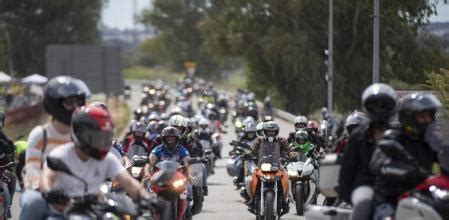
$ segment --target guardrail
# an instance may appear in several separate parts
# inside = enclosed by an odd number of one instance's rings
[[[294,119],[296,116],[288,112],[281,110],[277,108],[274,108],[274,116],[286,121],[290,122],[294,122]],[[259,109],[263,109],[263,103],[259,101],[256,101],[256,104]]]

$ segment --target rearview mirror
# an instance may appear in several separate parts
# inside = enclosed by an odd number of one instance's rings
[[[70,175],[74,175],[73,174],[69,168],[64,162],[64,161],[58,158],[54,157],[47,156],[47,166],[51,169],[55,171],[63,172]]]

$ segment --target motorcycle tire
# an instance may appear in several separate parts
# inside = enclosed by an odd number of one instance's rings
[[[295,204],[297,215],[301,215],[300,216],[304,215],[304,203],[305,199],[304,194],[304,185],[300,184],[297,184],[295,188]]]
[[[202,188],[200,187],[193,187],[193,204],[191,208],[191,214],[194,215],[198,214],[201,212],[204,200],[204,193]]]
[[[274,220],[275,217],[274,212],[274,200],[275,196],[273,191],[267,191],[265,195],[265,199],[264,210],[265,211],[264,215],[264,219],[267,220]]]

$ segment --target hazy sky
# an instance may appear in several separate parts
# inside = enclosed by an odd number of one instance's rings
[[[110,27],[121,28],[121,29],[126,28],[133,28],[133,0],[109,0],[108,5],[103,9],[102,14],[102,20],[106,25]],[[441,5],[441,4],[437,6],[438,16],[433,16],[429,19],[432,21],[449,21],[449,5]],[[143,9],[150,6],[152,0],[136,0],[137,4],[137,11],[139,12]]]

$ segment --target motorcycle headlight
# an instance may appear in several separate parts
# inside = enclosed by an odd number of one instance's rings
[[[288,176],[296,177],[300,176],[299,175],[298,171],[292,170],[288,170],[287,172]]]
[[[139,177],[141,173],[142,167],[132,167],[131,170],[131,175],[134,177]]]
[[[447,190],[442,189],[435,186],[430,186],[429,189],[434,197],[439,199],[443,201],[448,201],[449,199],[449,191]]]
[[[106,194],[110,191],[109,190],[110,187],[108,183],[105,183],[100,186],[100,191],[105,194]]]
[[[264,172],[270,172],[271,170],[272,165],[269,163],[262,163],[260,168],[262,168],[260,169]]]
[[[173,185],[173,187],[177,188],[183,186],[185,184],[186,180],[184,179],[181,179],[174,181],[172,185]]]
[[[221,109],[218,111],[222,114],[225,114],[226,112],[226,110],[225,109]]]
[[[242,127],[242,123],[240,121],[236,121],[235,125],[237,125],[235,126],[239,128]]]
[[[157,92],[153,89],[152,89],[148,91],[150,92],[149,93],[152,95],[156,93]]]

